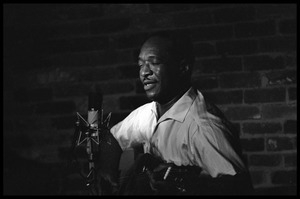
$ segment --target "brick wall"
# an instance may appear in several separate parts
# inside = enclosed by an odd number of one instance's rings
[[[104,97],[103,106],[105,114],[112,111],[112,124],[117,123],[135,108],[147,101],[138,78],[138,71],[136,64],[138,49],[147,34],[162,30],[188,30],[193,38],[196,56],[192,83],[220,107],[225,114],[238,128],[245,155],[247,159],[257,195],[272,194],[296,194],[297,154],[297,112],[296,15],[296,4],[139,4],[4,4],[4,67],[3,84],[4,118],[4,169],[4,187],[8,195],[13,188],[8,187],[14,178],[23,186],[29,181],[23,180],[14,171],[22,166],[21,161],[32,161],[49,174],[58,176],[51,187],[40,194],[85,194],[83,180],[70,172],[66,181],[60,169],[65,162],[74,131],[74,124],[77,112],[87,116],[87,94],[92,89],[103,92]],[[28,193],[37,193],[28,191],[31,187],[24,186]],[[68,191],[62,191],[61,187],[68,187]],[[85,158],[83,149],[80,157]],[[45,183],[47,176],[40,180]],[[24,190],[14,191],[23,194]],[[58,186],[61,192],[56,192]]]

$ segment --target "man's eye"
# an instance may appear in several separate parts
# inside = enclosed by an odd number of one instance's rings
[[[141,67],[143,66],[143,62],[138,62],[138,66]]]
[[[160,65],[162,63],[158,62],[150,62],[150,64],[156,66],[156,65]]]

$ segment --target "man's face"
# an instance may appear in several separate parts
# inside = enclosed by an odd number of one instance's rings
[[[148,98],[153,101],[164,102],[169,99],[173,95],[179,80],[177,77],[178,70],[174,62],[169,49],[168,46],[170,46],[167,41],[161,38],[151,38],[145,42],[140,51],[138,64],[140,68],[140,79],[144,86],[144,89]]]

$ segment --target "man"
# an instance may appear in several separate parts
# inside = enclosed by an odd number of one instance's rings
[[[204,194],[251,194],[252,187],[248,171],[242,157],[237,138],[232,129],[230,124],[215,106],[206,101],[201,92],[191,86],[191,77],[194,60],[192,45],[188,38],[181,35],[162,33],[150,36],[143,44],[138,59],[138,65],[140,69],[140,78],[147,96],[152,102],[145,104],[131,112],[124,120],[112,127],[103,139],[110,144],[102,144],[101,154],[99,160],[99,172],[104,179],[117,186],[116,177],[116,172],[121,152],[130,147],[134,148],[142,144],[144,154],[150,154],[152,158],[136,158],[140,161],[133,166],[133,170],[130,174],[130,180],[121,186],[121,194]],[[178,172],[174,178],[170,178],[172,171]],[[139,173],[143,173],[145,178],[139,179]],[[112,153],[117,154],[113,157]]]

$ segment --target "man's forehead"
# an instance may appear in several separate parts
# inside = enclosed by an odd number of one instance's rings
[[[167,51],[166,50],[155,47],[148,47],[146,46],[142,48],[139,55],[139,59],[143,59],[156,58],[167,58],[168,54],[169,55]]]
[[[150,38],[144,43],[140,51],[140,56],[144,56],[146,54],[149,56],[167,56],[169,53],[168,43],[160,38]]]

